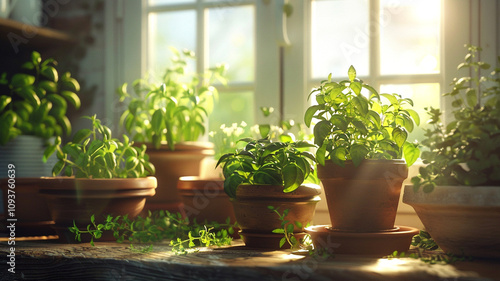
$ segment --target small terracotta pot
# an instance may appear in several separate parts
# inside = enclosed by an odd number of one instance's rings
[[[189,218],[194,219],[199,223],[205,222],[203,221],[225,223],[228,217],[229,217],[232,224],[236,221],[232,205],[230,201],[230,197],[224,192],[224,180],[219,178],[205,179],[200,179],[199,177],[190,176],[180,177],[177,185],[178,191],[182,198],[184,204],[181,211]]]
[[[421,190],[415,192],[410,184],[404,188],[403,202],[412,206],[421,220],[426,229],[443,251],[456,255],[484,258],[500,258],[500,186],[436,186],[432,192],[426,193]]]
[[[325,166],[318,165],[318,177],[321,181],[325,191],[332,227],[335,231],[356,232],[376,232],[394,229],[394,225],[402,184],[408,175],[408,169],[404,160],[365,160],[357,167],[350,161],[346,161],[345,167],[341,167],[328,161]]]
[[[291,193],[283,193],[283,186],[269,185],[240,185],[237,189],[236,194],[236,198],[231,201],[233,205],[235,216],[245,242],[245,234],[251,237],[252,245],[260,244],[254,240],[262,236],[264,240],[266,236],[252,234],[267,234],[273,239],[284,237],[282,234],[273,235],[272,231],[277,228],[281,228],[281,222],[277,214],[268,208],[269,205],[278,209],[281,214],[286,209],[290,209],[286,219],[293,223],[297,221],[301,223],[303,227],[301,228],[294,227],[294,233],[302,233],[306,225],[312,221],[317,203],[320,199],[320,187],[312,184],[304,184]],[[276,244],[273,243],[261,242],[262,248],[266,248],[279,249],[279,238]]]
[[[158,182],[158,186],[155,196],[147,200],[145,210],[167,210],[173,212],[179,212],[182,207],[182,199],[177,188],[177,181],[182,176],[199,176],[200,172],[201,161],[206,157],[214,154],[213,148],[213,144],[201,142],[187,142],[175,145],[175,150],[171,151],[167,145],[162,145],[159,150],[150,144],[146,144],[150,162],[155,166],[156,170],[155,176]],[[139,146],[143,144],[139,143],[135,144]]]
[[[66,237],[71,237],[67,242],[75,242],[73,234],[69,234],[67,227],[73,226],[73,220],[78,227],[85,228],[90,223],[90,217],[94,214],[97,222],[102,222],[108,214],[115,216],[122,216],[127,214],[129,218],[133,218],[139,214],[144,207],[146,199],[154,195],[156,186],[156,177],[121,179],[88,179],[60,177],[49,177],[40,179],[40,193],[45,196],[48,204],[52,219],[55,223],[55,229],[63,242]]]
[[[55,235],[54,231],[50,226],[54,224],[51,218],[48,206],[44,197],[39,194],[39,186],[40,178],[17,178],[11,179],[5,178],[0,180],[0,186],[2,190],[3,200],[3,216],[8,217],[9,211],[9,195],[14,195],[15,204],[12,205],[14,211],[15,219],[17,219],[15,232],[18,237],[25,236],[38,236]],[[2,218],[0,229],[2,232],[7,231],[5,222]],[[15,188],[10,189],[8,183]],[[9,188],[11,191],[9,194]]]

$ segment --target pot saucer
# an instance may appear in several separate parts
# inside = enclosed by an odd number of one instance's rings
[[[280,241],[284,236],[283,234],[275,233],[261,233],[247,232],[240,230],[239,234],[242,239],[247,247],[272,250],[287,249],[291,246],[287,243],[284,244],[282,248],[280,248]],[[301,239],[307,234],[303,232],[294,233],[295,239]]]
[[[326,225],[318,225],[305,228],[305,232],[311,236],[315,249],[320,249],[335,254],[370,255],[382,256],[391,254],[395,251],[404,252],[408,250],[413,236],[419,233],[419,229],[406,226],[397,226],[397,230],[391,231],[362,233],[354,232],[342,232],[331,230],[330,226]]]

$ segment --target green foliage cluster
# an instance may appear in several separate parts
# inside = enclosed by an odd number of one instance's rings
[[[158,149],[164,141],[172,151],[176,143],[183,141],[195,141],[205,133],[205,123],[207,118],[211,113],[218,98],[218,91],[211,85],[216,81],[226,84],[224,77],[226,66],[222,64],[208,70],[203,73],[187,73],[188,60],[195,60],[195,54],[191,51],[185,50],[181,52],[173,48],[172,67],[167,68],[159,83],[153,83],[145,79],[138,79],[133,82],[134,93],[127,93],[127,83],[123,84],[118,90],[120,101],[128,100],[128,109],[122,114],[121,121],[128,133],[132,135],[135,141],[152,143]]]
[[[247,143],[244,148],[233,153],[228,153],[220,157],[216,166],[223,164],[222,168],[224,177],[224,190],[230,197],[235,198],[237,187],[241,184],[256,184],[283,185],[285,192],[291,192],[298,188],[313,172],[316,161],[314,155],[306,149],[316,146],[306,141],[288,142],[273,142],[267,138],[256,140],[249,138],[239,140]]]
[[[451,84],[453,88],[451,92],[444,94],[454,99],[452,103],[454,120],[445,127],[440,121],[441,113],[439,109],[427,108],[431,123],[433,127],[425,130],[425,138],[421,144],[429,150],[422,153],[422,160],[426,166],[420,168],[418,176],[412,178],[415,190],[422,188],[424,192],[430,192],[438,185],[465,185],[470,186],[483,185],[500,186],[500,79],[498,67],[488,75],[482,76],[481,71],[487,71],[492,67],[488,64],[479,60],[480,47],[466,45],[467,51],[464,62],[459,65],[457,69],[468,68],[473,75],[454,79]]]
[[[281,227],[273,230],[272,233],[283,234],[283,238],[281,238],[279,245],[281,249],[287,242],[290,247],[293,250],[302,248],[306,248],[310,246],[312,242],[310,236],[311,235],[306,235],[303,239],[299,240],[295,237],[294,232],[294,228],[302,229],[303,225],[300,221],[291,222],[288,220],[286,218],[290,210],[286,209],[280,214],[279,209],[273,206],[268,206],[268,209],[274,212],[279,218],[281,222]]]
[[[108,215],[103,223],[97,223],[94,216],[91,217],[91,224],[87,226],[86,230],[80,230],[76,224],[68,229],[75,234],[75,241],[81,241],[81,234],[87,234],[91,236],[91,245],[94,245],[94,239],[100,239],[105,232],[111,231],[117,242],[122,243],[126,241],[131,243],[154,243],[170,240],[170,244],[174,253],[179,254],[187,254],[192,248],[203,246],[217,246],[230,245],[235,226],[230,223],[229,217],[224,225],[216,222],[212,222],[201,225],[194,221],[190,222],[188,218],[184,218],[180,213],[171,213],[167,211],[160,210],[153,212],[149,211],[147,216],[143,217],[139,216],[135,219],[131,219],[126,216],[115,216]],[[144,250],[147,251],[152,250],[152,244]],[[131,248],[135,247],[131,244]]]
[[[309,107],[306,112],[304,118],[305,123],[309,128],[314,118],[320,120],[314,126],[314,140],[319,148],[316,153],[317,160],[321,165],[325,165],[325,160],[330,159],[337,165],[344,166],[345,160],[352,160],[355,165],[359,165],[364,159],[400,159],[404,157],[408,166],[412,165],[419,157],[420,152],[417,146],[407,141],[408,133],[413,131],[414,127],[420,123],[420,118],[416,111],[408,107],[413,105],[413,101],[408,98],[403,98],[397,94],[380,94],[373,88],[357,78],[355,69],[352,65],[348,71],[348,80],[337,82],[331,80],[332,74],[310,93],[309,98],[314,95],[317,104]],[[389,103],[383,103],[381,98],[385,99]]]
[[[153,164],[149,162],[149,157],[146,153],[146,146],[136,147],[125,134],[123,137],[125,141],[122,142],[117,139],[112,138],[111,131],[107,126],[102,125],[100,120],[95,116],[89,117],[84,117],[92,121],[92,129],[80,129],[74,136],[72,140],[61,147],[61,139],[58,137],[55,144],[47,148],[44,154],[44,160],[56,151],[58,160],[53,168],[53,175],[59,175],[64,169],[64,173],[67,177],[73,175],[77,178],[132,178],[145,177],[149,175],[153,175],[155,171]]]
[[[5,72],[0,78],[0,86],[6,90],[0,94],[0,145],[4,145],[19,135],[32,135],[47,139],[56,136],[62,136],[65,132],[68,136],[71,132],[71,124],[66,115],[69,102],[77,109],[80,107],[80,100],[77,94],[80,89],[79,83],[67,72],[60,76],[56,68],[57,62],[53,59],[42,60],[40,54],[34,51],[31,55],[31,60],[21,64],[22,72],[14,74],[9,80]]]

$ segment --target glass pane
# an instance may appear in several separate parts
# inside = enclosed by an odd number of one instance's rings
[[[440,69],[439,41],[440,19],[440,1],[432,0],[423,0],[419,1],[407,0],[399,0],[396,5],[394,0],[381,0],[381,15],[380,24],[381,36],[380,40],[381,60],[381,74],[412,74],[439,73]]]
[[[429,107],[440,108],[440,90],[439,83],[422,83],[420,84],[393,84],[381,85],[380,93],[396,93],[405,98],[411,98],[414,103],[413,109],[416,110],[420,118],[420,126],[416,127],[413,132],[410,133],[408,140],[412,143],[415,139],[421,141],[424,137],[424,132],[422,128],[428,128],[427,122],[429,119],[425,109],[423,108]]]
[[[367,0],[337,0],[333,1],[312,1],[312,7],[311,28],[312,44],[311,48],[312,78],[325,78],[331,73],[336,77],[346,77],[349,66],[352,65],[356,68],[358,76],[366,76],[369,72],[369,37],[368,33],[369,27],[369,4]]]
[[[230,82],[248,82],[254,80],[254,36],[255,32],[254,27],[254,10],[253,6],[238,6],[236,7],[220,7],[209,9],[208,14],[208,58],[209,66],[211,67],[218,63],[227,63],[229,67],[227,74]]]
[[[217,131],[223,123],[230,127],[232,123],[240,124],[243,120],[248,125],[246,130],[249,130],[251,125],[254,124],[254,111],[252,110],[254,102],[254,93],[251,91],[246,91],[242,92],[225,92],[219,93],[219,101],[209,119],[209,131]]]
[[[172,54],[168,47],[174,47],[180,50],[187,49],[192,51],[196,51],[196,14],[195,10],[188,10],[184,11],[180,11],[157,13],[149,13],[148,50],[148,70],[157,75],[163,73],[165,69],[170,63],[170,59]],[[195,68],[194,61],[189,67],[192,72]]]
[[[170,5],[183,4],[187,4],[194,3],[197,1],[195,0],[149,0],[149,5],[153,6],[154,5]]]

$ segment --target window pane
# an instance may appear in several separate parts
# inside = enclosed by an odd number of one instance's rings
[[[246,91],[242,92],[223,92],[219,93],[219,102],[216,106],[216,108],[209,118],[209,131],[217,131],[223,123],[229,126],[233,123],[237,123],[239,124],[243,121],[250,125],[254,123],[254,110],[248,106],[253,106],[254,102],[254,94],[250,91]]]
[[[196,51],[196,14],[195,10],[180,11],[159,13],[149,13],[149,32],[148,36],[149,41],[148,50],[148,70],[156,74],[164,72],[166,66],[170,64],[170,58],[172,54],[168,48],[172,46],[180,50],[184,49],[188,49],[192,51]],[[194,62],[193,65],[189,67],[191,71],[195,70]]]
[[[170,5],[183,4],[187,4],[196,2],[196,0],[149,0],[149,4],[150,6],[159,5]]]
[[[253,6],[239,6],[235,7],[227,7],[223,8],[219,7],[208,10],[208,59],[210,67],[222,62],[227,63],[229,67],[227,77],[230,82],[248,82],[254,80],[254,36],[255,32],[254,27],[254,10]]]
[[[396,2],[392,0],[381,0],[381,16],[380,23],[381,36],[380,40],[381,52],[381,74],[412,74],[439,73],[440,69],[439,43],[440,15],[440,1],[432,0],[423,0],[419,1],[407,0],[401,0]]]
[[[429,107],[440,108],[440,90],[439,83],[422,83],[420,84],[405,84],[381,85],[380,93],[395,93],[399,94],[403,97],[412,99],[414,103],[413,109],[416,110],[420,118],[420,126],[416,127],[413,132],[410,133],[408,140],[412,143],[415,139],[421,141],[424,137],[424,132],[422,128],[428,128],[427,122],[429,119],[427,114],[424,108]]]
[[[330,72],[336,77],[343,77],[347,75],[347,71],[350,65],[354,65],[359,76],[363,76],[368,75],[369,51],[369,4],[367,0],[337,0],[333,1],[312,1],[311,34],[312,78],[326,78]]]

